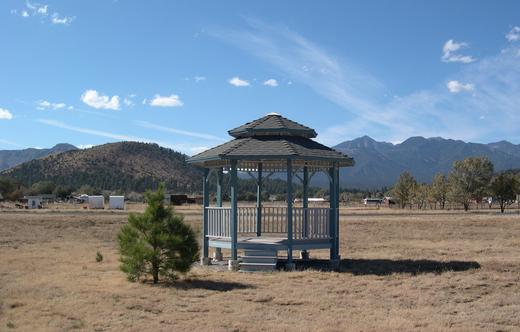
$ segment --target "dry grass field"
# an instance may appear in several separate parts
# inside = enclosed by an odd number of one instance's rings
[[[149,283],[130,283],[119,270],[115,238],[118,231],[127,218],[127,212],[67,210],[54,208],[40,211],[18,211],[6,209],[0,212],[0,331],[65,331],[74,330],[97,331],[179,331],[183,330],[200,331],[398,331],[406,330],[507,331],[520,330],[520,216],[516,214],[500,215],[494,212],[465,213],[461,212],[419,212],[379,210],[344,210],[341,220],[341,254],[343,259],[341,272],[322,272],[314,270],[267,273],[233,273],[198,267],[176,283],[153,286]],[[187,221],[200,227],[200,210],[183,208]],[[97,250],[103,254],[104,260],[98,264],[95,259]],[[326,253],[311,252],[311,256],[320,256]]]

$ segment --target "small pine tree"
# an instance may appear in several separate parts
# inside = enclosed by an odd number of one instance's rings
[[[164,205],[164,185],[160,185],[156,192],[148,191],[145,195],[148,206],[143,214],[130,214],[128,224],[124,225],[118,235],[118,241],[120,256],[121,270],[127,274],[129,280],[134,281],[138,280],[142,275],[151,274],[155,285],[159,280],[159,275],[174,279],[176,272],[184,273],[188,271],[193,263],[199,259],[199,248],[194,231],[184,223],[182,215],[176,214],[171,208]]]

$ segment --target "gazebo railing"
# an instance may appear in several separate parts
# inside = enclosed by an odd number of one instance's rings
[[[330,232],[330,208],[293,208],[293,239],[326,239],[331,237]],[[288,228],[286,207],[262,207],[261,234],[272,234],[287,235]],[[231,238],[231,233],[230,221],[231,213],[231,207],[207,207],[208,219],[208,237]],[[237,211],[238,225],[237,233],[252,233],[256,234],[257,207],[238,207]]]

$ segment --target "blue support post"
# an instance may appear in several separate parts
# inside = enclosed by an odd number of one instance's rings
[[[332,166],[329,170],[329,193],[330,205],[329,226],[329,230],[331,243],[330,254],[330,260],[335,259],[335,251],[336,253],[335,246],[336,242],[335,237],[335,225],[336,217],[335,219],[336,205],[335,198],[336,188],[334,178],[335,180],[335,170]]]
[[[256,206],[257,210],[256,217],[256,233],[258,237],[261,236],[262,222],[262,170],[262,162],[258,163],[258,169],[257,190],[257,201]]]
[[[231,213],[230,217],[231,229],[231,260],[236,261],[238,256],[237,255],[237,235],[238,225],[237,202],[237,163],[236,159],[231,161],[230,178],[230,183],[231,205]]]
[[[288,158],[287,163],[287,235],[288,239],[287,244],[288,248],[287,249],[287,263],[290,268],[292,268],[293,240],[293,222],[292,218],[293,210],[292,212],[293,202],[293,198],[292,177],[293,173],[292,168],[292,160]]]
[[[339,168],[336,164],[334,175],[335,175],[334,179],[335,185],[335,200],[336,204],[335,221],[335,259],[339,259],[340,258],[339,253],[339,223],[340,213],[339,209],[340,195],[339,172]]]
[[[302,196],[304,213],[303,216],[303,234],[304,238],[307,238],[308,234],[308,187],[309,177],[308,170],[307,166],[303,166],[303,191]]]
[[[218,207],[222,207],[222,189],[223,169],[221,168],[220,167],[217,171],[216,195],[216,206]],[[216,247],[215,250],[214,255],[214,259],[218,261],[220,261],[223,259],[222,250],[220,247]]]
[[[216,206],[218,207],[222,207],[222,186],[223,172],[222,168],[219,168],[217,172],[217,182],[216,187],[217,185],[216,192]]]
[[[208,230],[208,212],[207,208],[209,205],[209,198],[208,181],[209,169],[205,168],[203,176],[203,263],[208,260],[209,247]]]

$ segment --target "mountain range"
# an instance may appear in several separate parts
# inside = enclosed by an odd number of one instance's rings
[[[163,181],[170,189],[181,191],[185,190],[192,191],[200,189],[200,169],[186,163],[187,156],[169,149],[153,144],[130,142],[120,142],[101,145],[88,149],[80,150],[69,144],[59,144],[50,149],[33,149],[0,151],[0,169],[9,168],[0,173],[13,178],[27,185],[44,180],[51,180],[58,184],[71,185],[77,187],[86,184],[105,189],[120,189],[142,191]],[[486,156],[493,162],[496,171],[520,168],[520,146],[504,141],[486,144],[472,143],[437,137],[432,138],[412,137],[398,144],[377,141],[367,135],[332,147],[353,157],[356,163],[354,167],[341,169],[341,187],[363,189],[375,189],[392,186],[404,170],[410,171],[419,182],[430,182],[436,173],[448,173],[454,161],[473,156]],[[313,179],[312,186],[327,186],[327,178],[323,175],[318,175]]]
[[[73,150],[77,150],[76,146],[70,144],[62,143],[54,146],[54,147],[47,149],[43,149],[31,148],[20,150],[0,150],[0,171],[7,169],[31,160],[44,157],[49,155],[68,151]]]
[[[460,140],[445,139],[440,137],[427,138],[421,137],[412,137],[398,144],[394,144],[386,142],[378,142],[368,136],[364,136],[356,139],[338,144],[333,148],[353,157],[356,163],[354,167],[342,169],[340,177],[342,186],[363,189],[376,189],[385,186],[392,186],[403,171],[410,171],[419,182],[430,182],[436,173],[443,173],[447,174],[450,170],[454,161],[473,156],[487,156],[493,163],[496,171],[508,169],[520,168],[520,145],[515,145],[506,141],[486,144],[472,143],[467,143]]]
[[[58,185],[65,185],[77,188],[83,185],[89,185],[96,188],[112,190],[121,189],[127,191],[134,191],[143,192],[147,189],[156,187],[161,182],[165,183],[167,188],[178,191],[197,191],[201,185],[201,170],[186,163],[187,155],[154,144],[133,142],[119,142],[100,145],[87,149],[77,149],[47,156],[29,161],[4,171],[0,174],[14,179],[28,186],[40,181],[51,181]]]

